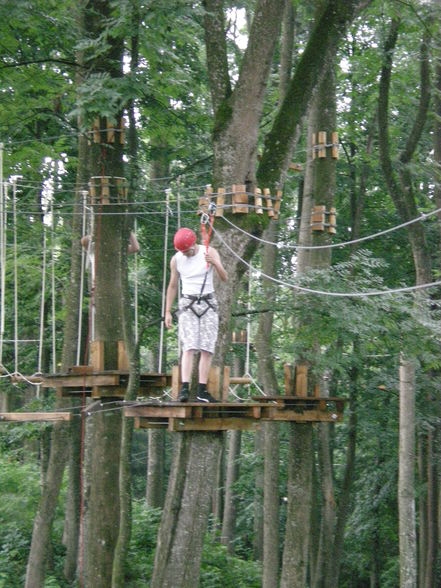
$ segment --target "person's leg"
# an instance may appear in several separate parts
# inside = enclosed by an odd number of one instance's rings
[[[203,384],[207,384],[209,372],[212,360],[213,354],[204,350],[200,350],[199,371],[199,383]]]
[[[181,379],[183,383],[189,383],[191,378],[194,350],[190,349],[184,352],[183,350],[181,361]]]
[[[213,353],[203,350],[200,351],[199,370],[199,379],[197,395],[197,400],[204,402],[219,402],[207,391],[207,384]]]

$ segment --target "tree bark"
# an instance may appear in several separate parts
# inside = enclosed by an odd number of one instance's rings
[[[151,588],[192,588],[198,585],[201,553],[208,515],[210,508],[210,500],[211,486],[205,482],[213,479],[217,462],[216,458],[220,450],[221,435],[211,433],[193,433],[177,434],[174,450],[174,459],[171,470],[169,485],[159,532]]]
[[[290,425],[290,460],[288,464],[288,488],[287,517],[280,588],[302,588],[306,586],[309,543],[310,539],[311,502],[312,460],[313,451],[312,434],[312,427],[308,425]]]
[[[122,113],[120,109],[108,117],[99,116],[100,143],[92,143],[90,170],[93,177],[108,177],[109,201],[97,207],[93,237],[95,261],[94,303],[95,307],[95,342],[102,346],[102,367],[106,370],[119,370],[118,341],[124,341],[124,328],[122,308],[127,269],[126,254],[129,230],[120,205],[121,194],[118,190],[117,178],[124,177],[123,160],[123,146],[120,141],[111,142],[106,129],[108,121],[121,129]],[[122,417],[121,411],[108,411],[111,390],[106,397],[106,388],[100,388],[101,409],[88,418],[91,445],[86,446],[90,477],[88,502],[85,512],[84,553],[84,575],[85,583],[96,588],[109,588],[112,584],[113,562],[118,539],[120,520],[120,468]],[[106,34],[106,47],[98,56],[91,54],[87,56],[88,76],[105,72],[112,80],[122,79],[123,39],[117,34],[107,35],[107,29],[113,8],[110,1],[93,0],[88,4],[85,22],[87,35],[94,40]],[[98,186],[97,195],[102,192]]]
[[[398,492],[399,502],[399,539],[400,561],[400,588],[414,588],[417,584],[417,558],[415,512],[414,468],[415,458],[415,366],[412,361],[402,358],[400,365],[400,422],[399,445],[399,455],[404,457],[400,459],[399,468]]]
[[[165,432],[160,430],[149,430],[148,439],[147,477],[146,490],[146,503],[149,507],[156,508],[162,508],[164,504],[164,469],[165,447]]]
[[[228,439],[228,448],[226,470],[225,493],[225,500],[222,529],[221,534],[221,544],[225,546],[230,554],[234,554],[234,545],[236,518],[237,515],[235,501],[234,485],[238,478],[239,472],[239,462],[241,443],[241,430],[234,430],[229,432]]]

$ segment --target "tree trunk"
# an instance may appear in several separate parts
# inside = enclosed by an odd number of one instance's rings
[[[253,534],[253,551],[254,559],[261,561],[263,558],[263,551],[264,547],[263,542],[264,538],[263,533],[264,518],[263,503],[264,481],[263,461],[264,439],[262,429],[255,432],[254,445],[257,461],[254,471],[255,476],[254,487],[254,506],[253,511],[254,515]]]
[[[399,464],[398,494],[399,500],[399,539],[400,561],[400,588],[415,588],[417,584],[417,559],[415,513],[414,467],[415,459],[415,366],[413,362],[402,358],[400,366],[400,417],[399,454],[402,458]]]
[[[279,502],[279,424],[267,422],[263,424],[264,440],[264,478],[263,531],[263,571],[262,588],[277,588],[279,576]]]
[[[264,445],[263,453],[264,459],[263,504],[263,577],[262,584],[263,588],[277,588],[279,579],[279,453],[279,423],[266,423],[263,425]],[[273,312],[260,314],[258,329],[255,342],[258,359],[258,365],[259,381],[262,382],[265,395],[278,395],[278,384],[274,364],[274,358],[271,346],[271,339],[273,319]],[[263,249],[262,270],[266,275],[275,275],[276,269],[277,248],[266,244]],[[264,234],[264,238],[275,243],[278,233],[278,221],[272,221]],[[264,299],[271,299],[273,289],[271,283],[267,280],[263,280]]]
[[[211,489],[210,482],[214,479],[218,454],[221,444],[221,435],[214,433],[196,433],[176,434],[174,456],[163,514],[159,531],[151,588],[193,588],[198,585],[202,546],[210,507],[210,497]]]
[[[280,588],[305,588],[308,568],[308,554],[310,539],[311,505],[312,458],[313,452],[312,429],[310,425],[297,424],[299,425],[290,425],[290,460],[288,464],[288,488],[287,517]]]
[[[119,129],[122,123],[122,111],[116,111],[107,117],[99,116],[100,142],[91,144],[91,175],[97,179],[96,193],[98,198],[104,194],[100,184],[100,178],[108,178],[108,203],[101,203],[96,209],[96,218],[93,235],[95,262],[94,298],[95,312],[95,333],[93,342],[99,349],[100,366],[98,370],[119,370],[118,341],[124,341],[124,329],[122,307],[124,296],[125,272],[127,272],[126,254],[129,231],[120,203],[124,199],[116,179],[124,177],[123,160],[123,146],[121,141],[113,141],[106,129],[109,122]],[[109,588],[112,584],[113,561],[118,538],[120,521],[120,498],[119,494],[122,415],[120,411],[107,411],[113,391],[100,387],[101,409],[88,418],[87,424],[90,429],[91,445],[87,446],[90,477],[88,481],[90,490],[85,517],[84,544],[84,576],[86,585],[96,588]],[[91,55],[86,63],[89,75],[106,72],[111,79],[117,80],[122,77],[123,41],[117,34],[107,35],[107,27],[113,8],[110,1],[94,0],[88,4],[85,22],[88,34],[92,40],[106,34],[107,43],[103,52],[99,56]]]
[[[221,544],[225,546],[230,554],[234,554],[234,545],[236,518],[236,511],[234,485],[238,478],[239,472],[239,462],[241,443],[241,430],[234,430],[229,432],[228,439],[228,448],[226,470],[225,493],[225,500],[223,522],[221,536]]]
[[[146,503],[149,507],[156,508],[162,508],[164,504],[164,470],[165,448],[165,431],[159,430],[149,430],[148,435],[147,481],[146,486]]]

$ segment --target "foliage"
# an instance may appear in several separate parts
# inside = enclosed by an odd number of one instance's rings
[[[0,493],[2,497],[0,504],[0,518],[2,522],[0,529],[0,586],[10,588],[22,586],[24,578],[34,516],[39,494],[39,470],[35,462],[21,464],[10,455],[2,453],[0,457],[0,466],[2,473],[0,477]],[[17,513],[21,514],[17,518]]]

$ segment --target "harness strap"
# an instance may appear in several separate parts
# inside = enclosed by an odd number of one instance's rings
[[[211,295],[207,295],[201,299],[206,302],[206,308],[202,312],[198,312],[194,307],[194,303],[200,304],[200,298],[195,296],[191,301],[186,307],[182,309],[182,313],[183,312],[190,310],[199,318],[203,317],[211,308],[215,313],[218,310],[213,305],[211,301],[212,300]],[[210,296],[210,298],[207,297]]]

